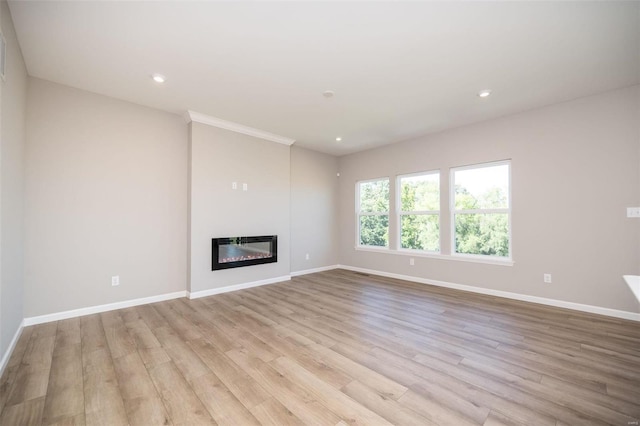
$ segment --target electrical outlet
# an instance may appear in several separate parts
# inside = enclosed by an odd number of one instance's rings
[[[415,260],[414,258],[410,258],[409,260],[409,264],[410,266],[414,266],[415,264]]]
[[[119,281],[119,276],[112,276],[111,281],[111,285],[114,286],[118,286],[120,284]]]
[[[309,260],[310,258],[310,256],[308,252],[305,256],[305,260]]]
[[[552,278],[551,274],[543,274],[543,279],[545,283],[552,283]]]
[[[231,186],[232,188],[232,190],[237,190],[238,184],[237,186],[237,182],[232,182]]]

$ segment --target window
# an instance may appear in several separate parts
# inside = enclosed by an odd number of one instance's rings
[[[440,185],[439,172],[424,173],[400,176],[398,178],[399,209],[398,207],[400,241],[399,248],[404,249],[438,252],[440,251]]]
[[[511,259],[510,216],[510,161],[505,161],[451,169],[451,191],[453,235],[452,252],[456,254],[487,256]]]
[[[6,60],[7,60],[6,49],[6,41],[1,31],[0,32],[0,77],[4,82],[5,78]]]
[[[360,246],[369,246],[388,247],[389,221],[389,179],[385,179],[357,182],[357,198],[358,244]]]

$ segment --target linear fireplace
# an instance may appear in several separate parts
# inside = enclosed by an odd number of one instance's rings
[[[270,236],[261,236],[218,238],[212,239],[212,270],[226,269],[261,264],[277,262],[277,235]]]

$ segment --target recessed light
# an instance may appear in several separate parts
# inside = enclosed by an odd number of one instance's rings
[[[166,80],[165,76],[157,73],[155,73],[151,76],[154,81],[158,83],[164,83]]]
[[[342,141],[342,138],[340,137],[336,137],[336,141],[338,142]]]
[[[480,90],[482,91],[478,92],[478,96],[482,98],[485,98],[491,95],[491,90],[485,89],[487,90]]]
[[[323,92],[323,96],[326,98],[332,98],[334,96],[334,92],[330,90]]]

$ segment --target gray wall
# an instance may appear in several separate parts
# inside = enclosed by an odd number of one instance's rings
[[[338,264],[338,176],[338,158],[329,155],[297,147],[293,145],[291,149],[291,272],[300,271]],[[305,254],[309,254],[309,260],[306,260]]]
[[[6,81],[0,83],[0,241],[0,358],[4,355],[23,318],[23,267],[24,235],[23,217],[24,183],[23,173],[25,134],[25,120],[27,77],[23,59],[15,35],[13,25],[6,1],[0,1],[0,25],[7,43],[7,63],[5,71]]]
[[[27,103],[26,204],[25,316],[28,317],[185,290],[187,240],[187,125],[179,116],[32,78],[30,78]],[[120,275],[120,287],[111,287],[111,278]]]
[[[232,285],[257,281],[289,275],[290,269],[290,146],[276,143],[198,123],[191,123],[190,156],[190,275],[189,291],[194,292]],[[234,269],[211,271],[211,239],[218,237],[247,236],[251,235],[278,235],[278,262]],[[242,191],[242,183],[248,183],[248,191]],[[232,189],[232,182],[238,182],[238,189]]]
[[[586,98],[339,158],[295,147],[289,147],[197,123],[187,127],[181,117],[32,78],[27,79],[3,2],[1,23],[10,48],[7,82],[0,84],[1,189],[0,254],[0,350],[6,349],[22,318],[184,290],[199,291],[283,276],[298,271],[339,264],[635,312],[639,309],[620,276],[640,273],[640,220],[625,218],[625,207],[640,205],[640,139],[638,121],[640,88],[636,87]],[[513,196],[513,266],[500,266],[415,257],[416,265],[410,268],[407,256],[355,251],[354,189],[356,180],[441,168],[445,191],[449,167],[512,158]],[[215,236],[270,234],[279,234],[279,263],[213,273],[210,269],[210,239]],[[542,284],[542,273],[553,273],[553,285]],[[121,286],[111,287],[111,275],[120,275]],[[26,106],[26,145],[23,149],[25,102]],[[448,237],[441,242],[445,253],[450,250]],[[448,214],[443,214],[443,226],[448,227]],[[230,189],[233,181],[239,182],[239,190]],[[244,181],[250,186],[247,192],[240,190]],[[22,268],[23,228],[25,260]],[[447,205],[447,192],[443,192],[443,206]]]
[[[347,156],[340,158],[340,264],[381,271],[634,312],[640,312],[639,307],[622,278],[622,274],[640,274],[640,219],[626,219],[626,207],[640,205],[639,155],[640,139],[638,120],[640,88],[634,87],[556,105]],[[355,250],[355,182],[359,180],[429,170],[440,169],[446,190],[450,167],[512,158],[512,204],[513,267],[416,257],[414,266],[409,266],[409,256]],[[448,230],[448,192],[443,192],[442,225]],[[442,243],[444,253],[450,253],[449,236],[444,235]],[[542,273],[552,273],[553,284],[542,283]]]

